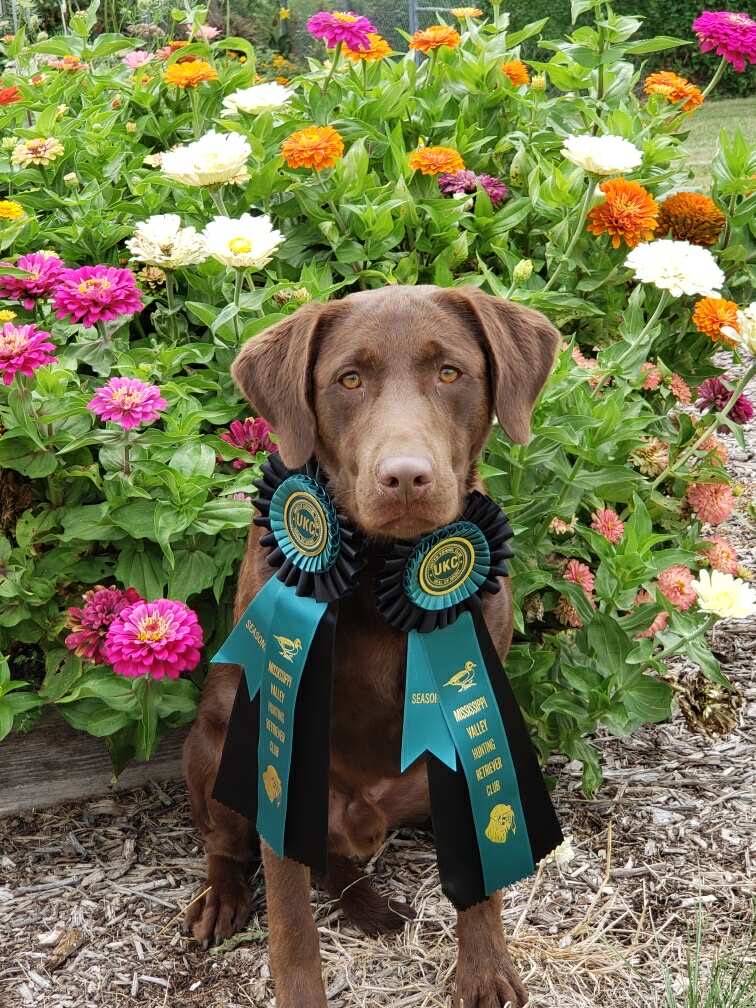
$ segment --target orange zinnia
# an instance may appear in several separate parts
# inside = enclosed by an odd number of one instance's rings
[[[528,84],[530,80],[528,68],[521,60],[516,59],[505,62],[501,68],[503,72],[510,80],[513,86],[517,87],[521,85]]]
[[[684,78],[671,71],[660,71],[649,75],[644,82],[644,90],[647,95],[658,94],[675,104],[683,102],[682,110],[689,113],[702,104],[704,99],[703,94],[699,88]]]
[[[288,166],[294,168],[305,167],[319,169],[332,167],[343,155],[344,145],[341,135],[331,126],[310,126],[291,134],[282,144],[281,152]]]
[[[458,152],[452,148],[441,146],[430,146],[426,147],[420,147],[409,156],[409,167],[426,175],[435,175],[443,173],[451,173],[463,170],[465,166],[462,158]]]
[[[409,48],[427,53],[442,46],[447,46],[454,49],[459,45],[461,38],[459,32],[454,28],[444,25],[433,25],[426,29],[417,31],[412,36],[409,43]]]
[[[202,60],[194,60],[190,62],[177,62],[167,68],[164,75],[165,83],[174,85],[183,89],[197,87],[201,82],[218,80],[218,74],[210,64]]]
[[[645,188],[638,183],[619,178],[605,181],[599,186],[606,198],[603,203],[593,208],[589,213],[587,229],[597,236],[604,234],[611,235],[613,248],[619,248],[622,239],[629,248],[635,248],[640,242],[652,239],[657,222],[658,206]]]
[[[350,49],[345,43],[342,48],[343,55],[355,62],[362,61],[369,62],[381,60],[390,55],[392,51],[388,42],[380,35],[376,33],[369,33],[367,37],[370,43],[370,48],[364,51],[354,50]]]
[[[720,342],[728,346],[735,346],[736,342],[723,334],[721,330],[723,326],[737,327],[738,304],[729,300],[715,297],[706,297],[701,299],[696,303],[692,316],[692,320],[698,331],[706,335],[714,342]]]
[[[680,192],[665,199],[660,206],[656,237],[663,237],[669,234],[676,240],[687,241],[700,246],[710,246],[715,244],[726,222],[725,216],[710,197],[703,194],[692,192]]]

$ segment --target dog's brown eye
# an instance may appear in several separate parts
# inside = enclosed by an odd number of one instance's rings
[[[339,378],[339,381],[345,389],[353,390],[361,387],[362,383],[360,376],[357,372],[351,371],[346,373]]]
[[[447,383],[451,383],[457,380],[460,376],[460,370],[450,366],[446,366],[440,369],[439,376],[442,382]]]

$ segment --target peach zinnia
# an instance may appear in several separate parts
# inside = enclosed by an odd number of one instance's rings
[[[292,168],[306,167],[318,170],[332,167],[344,154],[344,144],[341,135],[331,126],[310,126],[291,134],[283,143],[281,149],[282,155],[288,166]]]
[[[426,29],[417,31],[412,35],[408,48],[426,53],[444,46],[455,48],[460,44],[460,33],[455,29],[445,25],[433,25]]]
[[[731,488],[728,484],[720,483],[699,483],[690,485],[687,490],[686,495],[688,502],[701,521],[711,524],[720,524],[729,519],[733,512],[735,504],[734,496]]]
[[[737,324],[738,305],[734,302],[726,299],[715,297],[706,297],[699,300],[695,305],[692,316],[693,323],[698,331],[706,335],[714,342],[720,342],[729,346],[735,346],[736,342],[722,333],[722,326],[729,326],[735,328]]]
[[[441,146],[420,147],[409,156],[409,167],[426,175],[437,175],[443,173],[451,173],[463,170],[465,166],[462,158],[458,152],[452,148]]]
[[[658,577],[658,586],[660,591],[674,607],[684,611],[690,608],[696,600],[696,593],[692,587],[693,575],[692,571],[684,565],[676,564],[661,572]]]
[[[377,62],[387,57],[391,54],[392,50],[388,42],[380,34],[374,33],[368,33],[367,37],[370,44],[370,48],[365,50],[354,50],[345,44],[341,47],[344,56],[354,62]]]
[[[715,244],[726,222],[725,215],[710,197],[700,193],[690,192],[680,192],[665,199],[660,206],[656,236],[661,238],[671,234],[672,238],[679,241],[687,241],[700,246],[711,246]]]
[[[605,181],[599,186],[605,197],[604,201],[589,212],[587,229],[597,236],[605,233],[611,236],[611,244],[616,250],[623,240],[629,248],[634,248],[642,242],[652,240],[657,222],[658,206],[645,188],[638,183],[619,178]]]
[[[182,89],[197,87],[201,82],[218,80],[218,75],[215,69],[208,63],[202,60],[194,60],[190,62],[177,62],[168,67],[164,75],[165,83],[174,85]]]
[[[682,111],[690,112],[702,104],[704,99],[700,89],[686,79],[671,71],[661,71],[650,74],[645,80],[643,87],[647,95],[658,94],[675,104],[682,103]]]
[[[528,84],[530,80],[528,68],[521,60],[516,59],[514,60],[506,61],[501,68],[503,72],[509,79],[513,86],[517,87],[523,85]]]

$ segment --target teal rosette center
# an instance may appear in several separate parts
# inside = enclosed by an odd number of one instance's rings
[[[477,525],[467,521],[457,521],[425,536],[419,541],[406,564],[403,577],[404,591],[413,604],[425,610],[436,611],[449,608],[463,602],[479,591],[488,578],[491,565],[490,550],[485,536]]]
[[[329,494],[321,484],[307,475],[297,473],[283,480],[271,497],[269,515],[270,527],[278,546],[286,558],[298,569],[310,573],[321,573],[330,569],[338,558],[341,546],[340,523]]]

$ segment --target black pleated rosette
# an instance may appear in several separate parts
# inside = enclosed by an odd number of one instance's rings
[[[392,544],[376,582],[376,601],[378,609],[390,625],[405,633],[416,630],[422,634],[452,625],[463,611],[471,610],[483,593],[496,594],[500,589],[499,577],[509,574],[506,561],[514,555],[509,543],[514,535],[506,516],[495,502],[476,490],[468,496],[463,513],[457,521],[414,540],[398,540]],[[433,550],[443,548],[444,543],[463,541],[469,557],[468,569],[464,580],[442,593],[432,594],[424,590],[419,579],[423,561]]]

